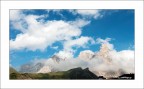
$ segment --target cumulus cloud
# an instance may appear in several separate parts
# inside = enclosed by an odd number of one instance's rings
[[[97,19],[103,17],[103,14],[100,12],[103,10],[89,9],[68,9],[70,10],[66,10],[68,11],[74,15],[81,15],[83,17],[88,18],[86,19],[92,18]],[[63,11],[62,9],[54,9],[52,10],[45,10],[49,13],[51,11],[60,15],[63,17],[63,15],[59,13]]]
[[[68,10],[74,14],[78,14],[84,17],[97,19],[98,18],[102,17],[103,16],[100,12],[102,11],[100,10],[93,10],[81,9],[78,9],[74,10]]]
[[[63,51],[60,51],[57,53],[54,54],[60,57],[60,58],[65,59],[73,58],[74,57],[74,53],[71,51],[61,50]]]
[[[79,59],[87,61],[91,60],[94,56],[95,54],[93,51],[89,50],[83,50],[85,51],[81,51],[78,56]]]
[[[19,17],[23,17],[22,12],[22,10],[10,10],[10,20],[13,21],[20,20],[21,18]]]
[[[10,25],[16,30],[18,30],[22,32],[25,32],[27,25],[25,21],[22,19],[26,16],[23,14],[23,10],[10,10]]]
[[[82,48],[87,47],[85,46],[89,43],[94,43],[94,42],[93,38],[89,37],[87,37],[81,36],[81,37],[73,40],[69,40],[64,43],[64,48],[65,50],[69,50],[72,51],[73,50],[72,47],[84,47]]]
[[[62,58],[73,58],[76,51],[76,49],[82,47],[80,48],[84,48],[91,44],[94,44],[96,42],[90,37],[86,37],[80,36],[82,37],[71,40],[65,41],[63,47],[64,47],[62,51],[60,51],[57,53],[54,54],[57,55],[61,57]]]
[[[100,45],[104,44],[108,45],[107,46],[110,50],[114,50],[114,48],[113,44],[110,44],[109,41],[111,41],[111,38],[101,39],[102,38],[97,38],[96,41],[97,44],[102,44]]]
[[[71,23],[75,26],[80,27],[84,27],[86,25],[90,24],[90,21],[86,20],[78,19],[75,20],[77,21],[71,21]]]
[[[35,15],[31,14],[27,15],[24,13],[24,10],[10,10],[10,19],[12,27],[16,29],[14,30],[18,30],[22,32],[21,33],[17,35],[15,39],[11,39],[10,42],[10,49],[13,50],[21,50],[25,49],[34,51],[36,50],[40,50],[42,51],[49,47],[53,45],[53,43],[60,41],[64,42],[64,50],[63,48],[64,52],[66,48],[70,50],[68,51],[75,51],[71,48],[74,46],[84,47],[88,42],[91,42],[93,44],[96,42],[90,37],[80,37],[82,32],[82,28],[90,23],[90,21],[77,18],[75,21],[71,21],[55,20],[46,21],[43,19],[47,16],[43,15]],[[81,15],[92,16],[98,16],[99,10],[67,10],[73,13],[75,12],[76,13]],[[60,13],[63,10],[46,10],[49,12],[51,11]],[[73,39],[74,37],[78,39]],[[74,43],[75,42],[77,43]]]
[[[79,37],[81,34],[82,27],[90,23],[89,21],[78,19],[75,21],[64,21],[60,20],[56,21],[56,20],[47,21],[43,22],[44,21],[39,21],[36,19],[41,19],[45,16],[41,15],[39,16],[37,15],[28,15],[23,18],[24,20],[28,25],[27,29],[20,34],[18,34],[14,40],[10,40],[10,46],[11,50],[15,50],[26,49],[34,51],[38,49],[41,50],[43,50],[49,46],[52,46],[53,43],[60,41],[66,41],[70,40],[74,37]],[[21,30],[25,29],[22,27],[18,29]],[[20,20],[19,22],[21,22]]]

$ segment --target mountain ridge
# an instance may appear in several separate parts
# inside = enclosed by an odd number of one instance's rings
[[[10,79],[13,80],[22,80],[20,79],[27,80],[34,80],[34,79],[38,80],[43,79],[41,80],[50,79],[55,79],[53,80],[58,79],[67,79],[65,80],[69,79],[73,79],[71,80],[76,79],[80,79],[85,80],[90,79],[88,80],[94,79],[98,80],[98,79],[108,79],[104,77],[105,76],[98,76],[93,73],[89,70],[89,68],[82,69],[81,67],[77,67],[79,68],[74,68],[67,71],[52,72],[46,73],[20,73],[16,71],[12,72],[10,72]],[[117,77],[112,77],[108,78],[109,79],[108,80],[112,79],[110,80],[119,79],[125,79],[129,80],[134,79],[134,74],[132,73],[128,74],[124,74]],[[14,68],[10,68],[10,71],[13,71]]]

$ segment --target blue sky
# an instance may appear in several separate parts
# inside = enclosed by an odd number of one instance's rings
[[[55,54],[59,53],[60,51],[67,52],[71,52],[72,50],[73,57],[77,57],[81,51],[86,50],[90,50],[94,52],[98,51],[100,47],[100,44],[97,44],[96,39],[99,38],[104,39],[109,38],[111,39],[110,43],[114,45],[114,48],[118,51],[125,50],[129,49],[134,50],[134,10],[11,10],[10,13],[10,64],[14,67],[18,67],[21,65],[29,62],[36,59],[47,59]]]

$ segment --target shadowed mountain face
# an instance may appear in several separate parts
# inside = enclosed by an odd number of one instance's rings
[[[89,69],[87,68],[83,70],[83,69],[79,67],[80,68],[75,68],[68,71],[69,73],[70,79],[98,79],[98,77],[96,75],[89,71]]]

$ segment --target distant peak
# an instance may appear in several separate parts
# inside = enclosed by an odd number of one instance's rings
[[[53,61],[54,60],[57,64],[58,63],[61,61],[63,61],[67,59],[66,57],[64,58],[59,57],[58,55],[55,55],[51,57]]]
[[[97,54],[97,57],[103,60],[105,63],[110,64],[111,64],[112,59],[109,57],[109,53],[112,49],[112,47],[108,47],[111,45],[104,43],[103,43],[100,48],[100,50]]]
[[[85,50],[81,52],[80,53],[78,57],[79,58],[84,60],[88,60],[92,59],[95,54],[95,53],[89,50]]]

